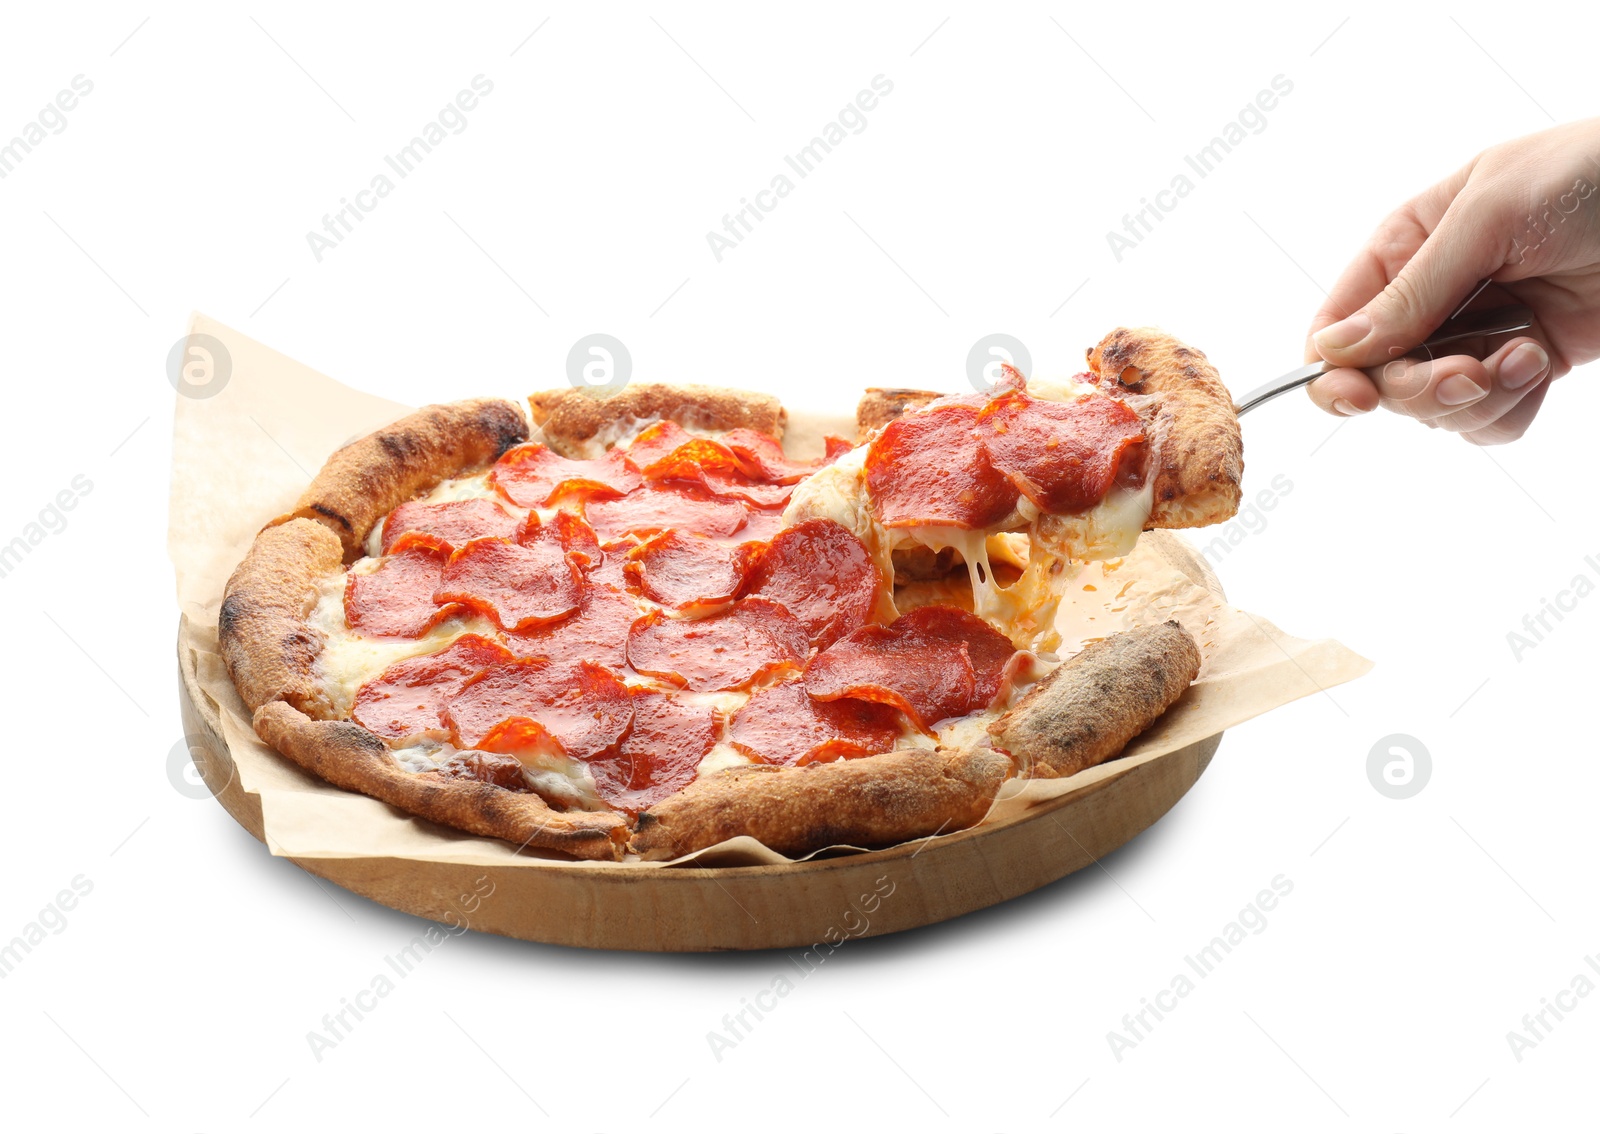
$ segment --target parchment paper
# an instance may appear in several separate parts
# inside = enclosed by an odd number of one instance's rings
[[[217,706],[241,788],[260,797],[267,845],[273,854],[305,859],[385,856],[415,860],[536,868],[587,869],[598,865],[516,851],[507,843],[460,833],[406,815],[378,801],[338,789],[304,773],[258,739],[217,652],[216,620],[226,580],[263,524],[287,511],[332,450],[404,415],[412,408],[353,390],[198,314],[188,332],[220,340],[232,366],[226,383],[212,396],[176,398],[169,532],[180,609],[186,617],[179,650],[189,651],[205,695]],[[1306,641],[1287,635],[1262,617],[1233,608],[1210,591],[1197,559],[1172,532],[1143,535],[1135,552],[1122,561],[1087,567],[1070,588],[1059,623],[1066,657],[1077,643],[1132,626],[1176,617],[1195,637],[1204,655],[1200,679],[1168,713],[1115,760],[1066,779],[1010,781],[985,823],[1007,819],[1042,801],[1071,795],[1292,701],[1362,675],[1372,664],[1333,640]],[[682,859],[704,865],[747,865],[791,860],[743,836]],[[819,450],[822,433],[853,434],[853,420],[793,417],[790,451]],[[528,391],[473,391],[474,395],[500,395],[520,404]],[[639,870],[672,865],[639,862]]]

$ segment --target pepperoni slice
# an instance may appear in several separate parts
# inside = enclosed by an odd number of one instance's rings
[[[795,489],[795,484],[770,484],[751,477],[740,469],[710,468],[689,464],[674,472],[673,480],[678,483],[697,486],[714,497],[730,500],[741,500],[758,507],[784,507]]]
[[[587,575],[592,583],[622,591],[627,590],[628,580],[625,572],[627,552],[637,543],[625,540],[612,545],[612,550],[602,552],[602,560],[599,566],[590,570]]]
[[[931,604],[910,611],[899,618],[894,625],[904,633],[915,634],[931,641],[959,642],[965,646],[974,676],[973,696],[965,712],[971,712],[990,707],[999,695],[1007,680],[1012,661],[1018,652],[1010,640],[981,618],[969,612],[944,604]]]
[[[739,530],[738,537],[747,542],[764,542],[772,540],[783,530],[784,508],[749,508],[744,527]]]
[[[1026,378],[1019,370],[1009,363],[1001,363],[1001,375],[994,385],[991,396],[999,395],[1014,391],[1023,391],[1026,386]],[[1098,380],[1091,374],[1084,373],[1074,377],[1091,385]]]
[[[717,499],[703,489],[646,485],[618,499],[586,501],[583,508],[585,517],[604,542],[608,543],[628,535],[648,535],[674,528],[681,528],[712,538],[730,537],[744,525],[748,508],[740,502]]]
[[[651,427],[643,433],[627,451],[629,458],[647,480],[696,479],[698,473],[707,470],[738,472],[741,467],[739,460],[731,450],[717,440],[693,436],[674,423],[664,422]]]
[[[870,444],[865,464],[866,490],[884,526],[945,525],[982,530],[1006,517],[1015,508],[1019,493],[1012,481],[994,467],[980,446],[976,427],[980,408],[959,399],[892,420]]]
[[[575,460],[559,456],[541,444],[533,443],[515,447],[503,454],[490,471],[489,482],[511,502],[523,507],[540,507],[565,494],[580,494],[597,497],[614,497],[624,495],[642,483],[638,473],[628,462],[621,451],[613,450],[598,460]]]
[[[640,811],[677,792],[694,780],[699,763],[715,744],[721,731],[721,719],[712,707],[691,705],[670,694],[651,691],[634,691],[632,725],[615,756],[608,755],[590,761],[589,766],[599,794],[610,805],[631,812]]]
[[[741,466],[750,474],[771,483],[792,485],[806,478],[827,462],[800,462],[789,459],[784,453],[781,443],[770,435],[748,428],[737,428],[719,437],[721,444],[737,458]]]
[[[715,438],[697,437],[673,422],[663,420],[644,430],[627,450],[630,462],[649,480],[681,479],[702,480],[701,474],[715,474],[725,488],[761,486],[791,487],[850,448],[849,444],[829,437],[827,455],[822,461],[800,462],[787,458],[778,438],[749,428],[734,429]],[[775,498],[764,501],[752,498],[751,503],[773,503]],[[742,478],[733,478],[731,473],[743,473]]]
[[[813,658],[804,671],[807,690],[818,699],[852,698],[888,704],[904,710],[925,732],[940,720],[965,715],[990,706],[1004,689],[1016,651],[1010,641],[976,616],[952,607],[936,604],[913,609],[888,627],[864,626]]]
[[[431,546],[447,553],[475,538],[513,538],[518,530],[519,520],[492,500],[477,498],[439,503],[406,502],[394,509],[385,520],[382,531],[382,550],[385,554],[414,545]]]
[[[457,602],[491,617],[503,630],[517,630],[563,618],[578,609],[581,597],[580,573],[558,540],[538,539],[526,546],[495,539],[475,539],[453,553],[445,565],[434,596],[437,602]]]
[[[1120,464],[1142,447],[1145,437],[1140,417],[1124,403],[1100,394],[1087,395],[1071,402],[1042,401],[1014,391],[995,400],[978,415],[980,447],[990,463],[1043,511],[1058,514],[1080,513],[1094,507],[1104,498],[1117,477]]]
[[[518,542],[530,548],[548,544],[552,548],[568,556],[581,571],[588,571],[602,564],[603,556],[596,533],[584,519],[568,511],[557,511],[549,521],[541,522],[536,514],[530,514],[518,537]]]
[[[739,601],[726,610],[700,619],[670,618],[658,610],[635,623],[628,634],[627,658],[635,670],[663,678],[694,691],[718,691],[738,689],[786,665],[800,665],[809,650],[805,630],[783,606],[765,599],[751,598]]]
[[[419,545],[383,558],[372,573],[348,575],[344,598],[345,618],[351,627],[373,636],[420,637],[440,622],[461,612],[461,607],[449,604],[453,600],[435,598],[447,557],[443,551]]]
[[[446,701],[446,718],[457,746],[506,753],[544,747],[552,740],[568,757],[588,760],[614,748],[626,732],[633,716],[630,689],[612,671],[585,661],[568,666],[539,659],[520,659],[493,665],[469,681]]]
[[[901,736],[901,716],[890,706],[851,699],[819,701],[808,694],[803,681],[787,681],[757,691],[731,720],[729,739],[736,748],[765,763],[794,765],[876,754],[893,749]]]
[[[764,597],[784,605],[805,628],[813,645],[822,650],[868,621],[876,609],[883,580],[866,547],[853,533],[833,520],[813,519],[781,532],[758,554],[746,580],[745,593]]]
[[[627,664],[626,649],[629,629],[641,615],[635,600],[620,589],[595,582],[584,588],[580,607],[575,614],[558,622],[507,635],[507,644],[517,656],[542,658],[565,664],[587,661],[613,669],[621,669]]]
[[[750,563],[751,551],[744,545],[733,547],[679,531],[669,531],[653,537],[627,553],[626,574],[646,597],[674,609],[729,603],[739,593]]]
[[[700,440],[705,447],[695,450],[703,452],[714,462],[728,468],[734,466],[732,454],[708,439],[698,438],[673,420],[662,420],[652,424],[639,433],[627,448],[626,453],[629,463],[647,478],[657,479],[671,475],[664,463],[674,458],[678,451]],[[680,462],[672,460],[674,466]]]
[[[740,499],[758,507],[766,508],[786,506],[796,487],[795,483],[766,484],[749,479],[741,473],[731,473],[713,469],[703,471],[703,483],[712,494],[720,497]]]
[[[459,691],[464,683],[491,665],[510,660],[513,654],[497,642],[469,633],[456,639],[448,648],[437,653],[408,658],[389,666],[376,678],[359,687],[353,704],[352,718],[367,729],[383,737],[398,739],[420,733],[444,729],[443,712],[445,701]]]

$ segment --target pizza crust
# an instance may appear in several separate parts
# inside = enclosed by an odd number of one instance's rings
[[[1155,471],[1153,509],[1146,529],[1207,526],[1234,516],[1240,503],[1243,471],[1242,440],[1232,397],[1205,355],[1163,332],[1148,328],[1116,328],[1086,353],[1091,370],[1104,382],[1111,382],[1130,395],[1154,395],[1158,400],[1157,417],[1151,427],[1159,443],[1160,467]]]
[[[701,779],[639,815],[631,847],[647,860],[671,859],[742,834],[752,837],[779,853],[797,856],[831,845],[885,846],[969,827],[981,821],[1012,769],[1012,761],[990,749],[904,749],[880,755],[800,767],[757,765],[729,769]]]
[[[1013,757],[1023,778],[1061,778],[1112,759],[1181,697],[1198,674],[1201,660],[1195,640],[1174,620],[1161,624],[1120,632],[1086,647],[1031,688],[1013,708],[988,728],[995,746]]]
[[[324,524],[340,538],[347,559],[359,556],[371,527],[388,512],[446,478],[467,475],[490,465],[509,448],[528,439],[528,422],[518,406],[502,399],[478,399],[425,407],[336,451],[326,462],[290,514],[276,522],[303,517]]]
[[[868,388],[857,406],[857,444],[864,444],[881,428],[906,413],[922,407],[944,395],[931,391],[896,388]]]
[[[342,567],[344,549],[332,529],[313,520],[300,518],[263,529],[227,583],[218,621],[221,655],[244,703],[252,711],[270,701],[281,700],[307,712],[324,715],[333,711],[313,674],[324,637],[307,623],[323,580]]]
[[[769,395],[717,387],[694,385],[641,384],[629,386],[604,399],[576,388],[539,392],[528,397],[533,421],[542,431],[544,443],[555,453],[575,460],[599,457],[619,430],[666,419],[690,429],[712,430],[753,429],[781,439],[787,417],[778,399]]]
[[[615,812],[559,811],[550,808],[537,793],[513,791],[483,782],[408,772],[399,766],[383,740],[354,722],[315,720],[282,701],[271,701],[258,708],[252,721],[259,737],[299,766],[335,786],[365,794],[411,814],[475,834],[539,848],[564,852],[578,858],[614,861],[621,859],[628,834],[625,820]]]

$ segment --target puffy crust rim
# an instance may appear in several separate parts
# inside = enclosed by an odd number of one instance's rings
[[[778,399],[769,395],[727,388],[700,385],[643,384],[630,386],[604,399],[575,388],[537,392],[528,397],[533,422],[540,428],[546,445],[559,455],[577,459],[597,457],[606,437],[633,423],[670,420],[686,427],[721,430],[750,428],[782,439],[787,415]]]
[[[1193,637],[1174,619],[1164,623],[1123,631],[1089,645],[1038,682],[1009,711],[988,727],[994,745],[1015,759],[1023,778],[1061,778],[1113,759],[1178,701],[1198,675],[1202,658]]]
[[[699,779],[641,814],[630,847],[649,861],[675,858],[740,835],[749,835],[779,853],[796,857],[830,845],[886,846],[973,826],[982,820],[1013,766],[1008,758],[987,748],[905,749],[868,757],[800,767],[755,765],[733,768]]]
[[[315,720],[280,700],[264,704],[254,713],[254,730],[265,741],[300,767],[339,788],[360,792],[419,817],[478,835],[572,855],[577,858],[616,861],[621,859],[628,832],[622,816],[611,812],[561,812],[550,807],[535,793],[514,792],[491,784],[411,773],[398,766],[385,742],[369,731],[349,721]]]
[[[304,517],[326,525],[340,539],[346,558],[358,557],[373,525],[394,508],[448,478],[467,475],[487,467],[509,448],[528,439],[528,422],[518,406],[502,399],[477,399],[425,407],[332,453],[291,512],[275,522]]]
[[[219,613],[218,630],[221,656],[245,705],[253,711],[269,701],[281,700],[310,713],[332,712],[315,678],[315,662],[324,642],[321,634],[309,625],[308,616],[316,603],[322,581],[342,567],[344,550],[337,536],[326,525],[298,517],[262,530],[228,581]]]

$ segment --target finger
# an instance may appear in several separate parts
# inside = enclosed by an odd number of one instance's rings
[[[1440,428],[1459,433],[1471,433],[1487,429],[1515,409],[1551,372],[1550,356],[1542,343],[1532,337],[1521,336],[1506,344],[1484,360],[1484,367],[1492,382],[1490,392],[1484,397],[1459,410],[1445,414],[1436,419]]]
[[[1437,359],[1401,358],[1365,372],[1375,385],[1383,408],[1434,424],[1440,419],[1474,405],[1488,396],[1492,387],[1491,377],[1483,362],[1466,355],[1453,355]]]
[[[1321,409],[1336,416],[1349,417],[1371,412],[1380,405],[1380,396],[1376,386],[1363,371],[1351,369],[1339,369],[1322,374],[1307,386],[1312,401]]]
[[[1483,446],[1504,444],[1521,438],[1538,413],[1544,399],[1550,388],[1553,378],[1549,376],[1530,385],[1522,399],[1503,416],[1481,429],[1463,433],[1461,437],[1473,444]]]
[[[1313,320],[1306,342],[1306,362],[1322,357],[1311,340],[1314,334],[1362,309],[1388,285],[1424,244],[1466,182],[1472,168],[1470,164],[1406,202],[1381,222],[1326,295]]]
[[[1316,335],[1326,328],[1339,323],[1361,309],[1382,291],[1426,241],[1428,232],[1417,219],[1409,201],[1381,223],[1325,296],[1314,317],[1306,339],[1306,362],[1322,358],[1315,341]]]
[[[1349,318],[1321,329],[1312,338],[1319,355],[1341,366],[1370,366],[1382,364],[1394,351],[1411,349],[1435,330],[1479,283],[1504,265],[1505,251],[1501,227],[1482,215],[1484,207],[1465,193],[1455,199],[1438,224],[1382,290]]]

